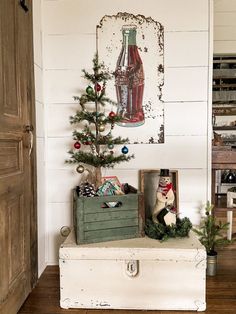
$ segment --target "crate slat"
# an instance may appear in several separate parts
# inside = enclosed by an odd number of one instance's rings
[[[95,221],[100,222],[105,221],[109,221],[113,219],[127,219],[134,218],[138,217],[138,212],[136,207],[136,210],[132,209],[129,210],[131,211],[121,211],[123,210],[117,211],[113,211],[110,209],[111,211],[108,211],[104,213],[95,213],[85,214],[84,217],[84,222],[91,222]]]
[[[144,236],[143,226],[145,217],[144,212],[144,199],[142,193],[134,194],[93,197],[78,197],[75,189],[73,192],[73,209],[74,225],[77,244],[103,242],[113,240],[119,240]],[[110,202],[118,202],[122,205],[119,207],[104,207],[104,204]]]
[[[128,236],[133,237],[138,236],[137,227],[135,226],[131,227],[129,226],[130,227],[115,228],[102,230],[90,231],[85,233],[85,240],[101,242],[107,241],[111,239],[111,240],[118,239],[126,239]]]
[[[89,223],[85,223],[84,228],[85,232],[87,231],[102,230],[107,228],[108,224],[111,229],[114,228],[134,226],[138,226],[138,222],[139,222],[137,217],[130,219],[119,219],[115,220],[103,221]]]
[[[128,195],[124,195],[104,196],[91,198],[87,197],[82,197],[81,199],[83,200],[84,204],[83,206],[85,213],[94,213],[94,209],[97,212],[104,212],[104,203],[115,202],[121,202],[121,204],[117,209],[117,210],[121,209],[122,210],[128,210],[132,208],[137,208],[138,195],[136,194],[126,194]]]

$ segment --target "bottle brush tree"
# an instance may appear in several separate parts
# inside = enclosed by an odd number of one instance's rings
[[[70,157],[66,162],[72,164],[78,164],[76,169],[78,173],[83,173],[85,169],[85,164],[89,166],[90,175],[92,172],[92,180],[96,187],[100,187],[102,177],[101,168],[112,168],[117,164],[134,158],[134,155],[128,155],[128,150],[127,146],[123,146],[120,153],[114,153],[113,149],[115,145],[123,145],[129,142],[129,138],[113,137],[112,131],[116,123],[123,119],[111,110],[108,115],[105,110],[107,105],[116,105],[116,103],[106,96],[106,82],[112,78],[112,74],[108,71],[103,63],[99,62],[98,55],[96,54],[93,60],[93,73],[89,74],[86,70],[82,70],[84,78],[88,80],[89,84],[84,92],[79,96],[75,96],[74,99],[79,102],[80,108],[75,115],[70,117],[70,123],[76,126],[76,128],[73,132],[74,145],[74,149],[69,151]]]

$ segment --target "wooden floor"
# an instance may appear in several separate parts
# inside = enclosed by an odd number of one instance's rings
[[[17,314],[27,314],[31,313],[36,314],[60,314],[64,313],[71,314],[69,313],[86,314],[99,314],[103,313],[108,314],[143,314],[147,313],[152,314],[156,313],[161,314],[192,314],[195,312],[189,311],[146,311],[124,310],[98,310],[82,309],[80,310],[76,309],[64,310],[59,307],[59,271],[58,267],[52,266],[48,266],[42,275],[36,287],[30,295],[19,312]],[[236,314],[236,249],[231,249],[227,248],[219,253],[218,264],[218,274],[214,277],[207,277],[207,310],[200,313],[216,314],[220,313],[225,314]]]

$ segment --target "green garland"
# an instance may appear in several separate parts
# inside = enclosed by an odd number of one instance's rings
[[[164,241],[170,238],[183,237],[187,237],[192,227],[192,224],[189,218],[185,217],[181,219],[177,217],[175,225],[166,226],[160,223],[155,223],[150,219],[147,220],[146,224],[144,229],[147,236],[151,238],[161,240],[159,241]]]

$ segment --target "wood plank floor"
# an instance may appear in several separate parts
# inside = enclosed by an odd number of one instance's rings
[[[64,310],[59,307],[59,269],[55,266],[48,266],[42,275],[36,287],[32,292],[18,313],[19,314],[67,314],[71,313],[84,314],[135,314],[139,313],[143,314],[147,313],[152,314],[156,313],[159,314],[192,314],[192,311],[146,311],[124,310],[108,310],[74,309]],[[207,277],[207,310],[201,313],[214,314],[236,314],[236,248],[231,249],[225,249],[219,252],[218,263],[218,274],[214,277]]]

